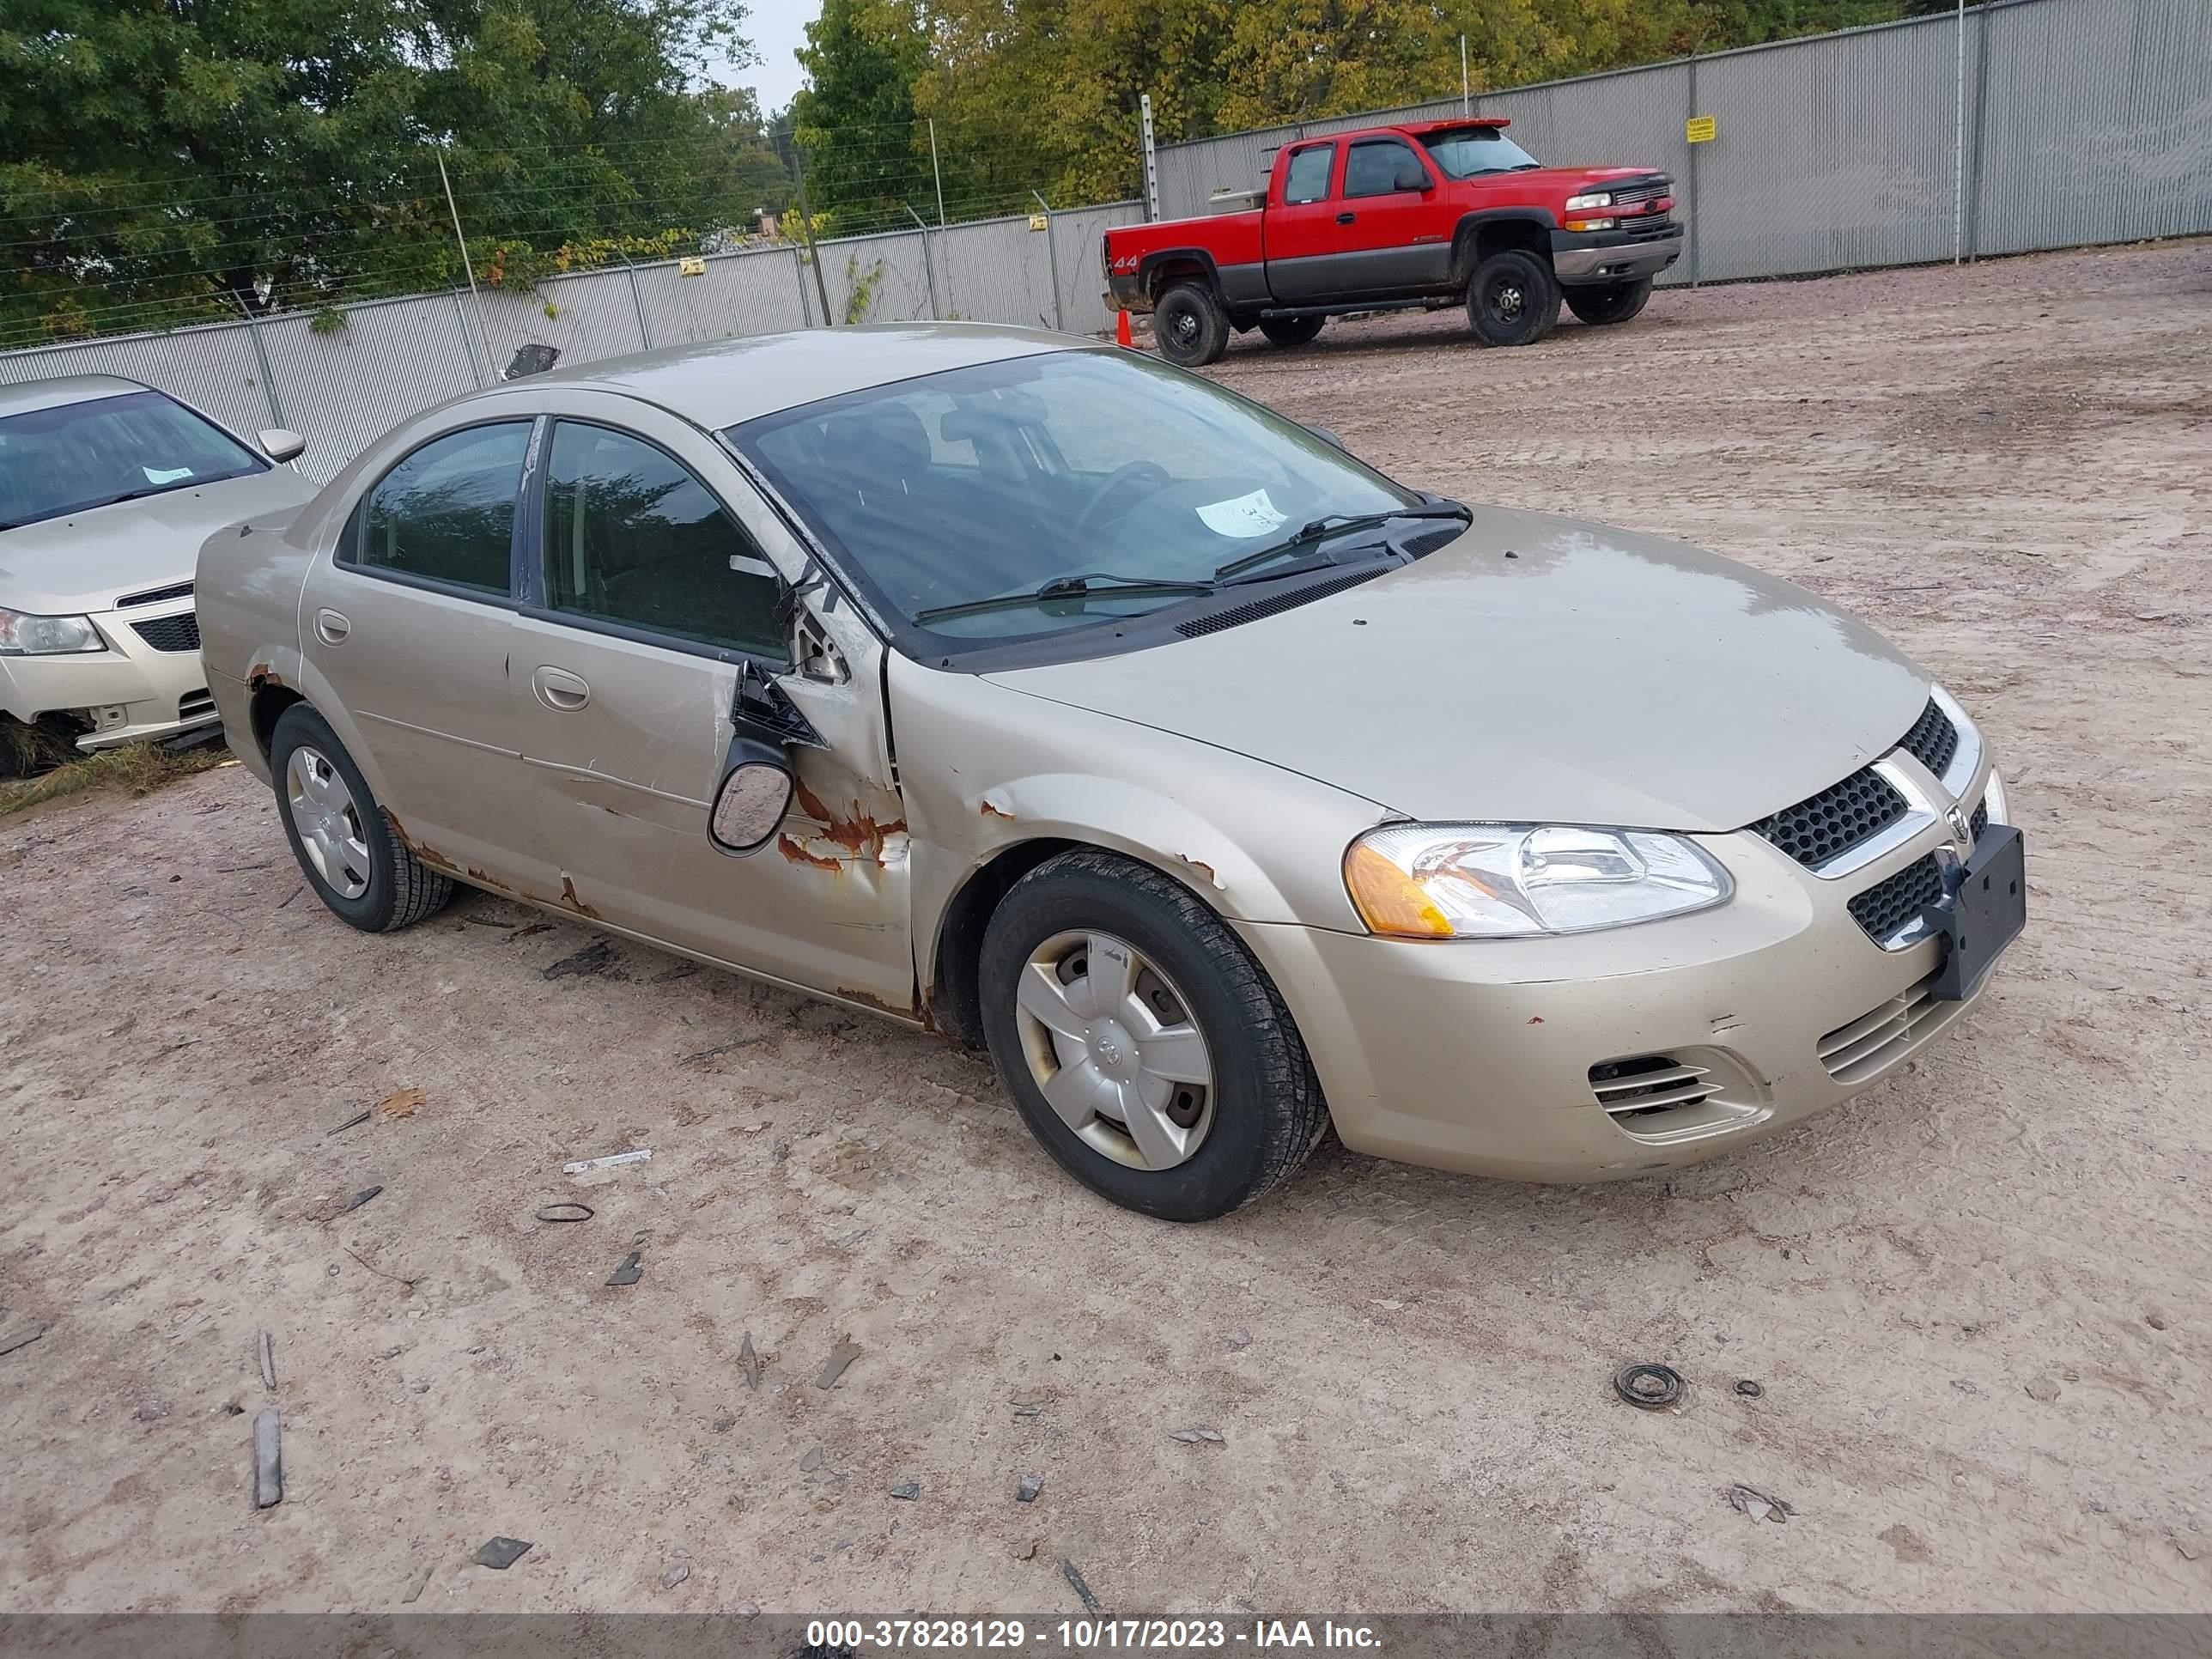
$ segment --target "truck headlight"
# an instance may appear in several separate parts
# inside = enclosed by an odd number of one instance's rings
[[[1571,212],[1604,208],[1613,205],[1613,198],[1608,191],[1597,191],[1577,195],[1569,198],[1565,204],[1565,210]]]
[[[1687,838],[1655,831],[1485,823],[1395,824],[1369,832],[1352,843],[1345,859],[1345,879],[1355,908],[1373,933],[1416,939],[1512,938],[1593,931],[1680,915],[1722,903],[1733,890],[1729,876],[1714,859]]]
[[[106,644],[87,616],[52,617],[27,614],[0,607],[0,654],[21,656],[105,652]]]

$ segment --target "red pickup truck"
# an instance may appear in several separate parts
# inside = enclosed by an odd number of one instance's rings
[[[1257,328],[1274,344],[1308,343],[1329,315],[1401,307],[1438,309],[1464,301],[1474,333],[1492,345],[1532,344],[1554,326],[1562,301],[1586,324],[1624,323],[1643,310],[1655,276],[1677,260],[1685,244],[1669,176],[1645,167],[1543,167],[1504,135],[1505,119],[1480,117],[1382,126],[1288,143],[1277,153],[1265,193],[1240,211],[1109,229],[1103,249],[1110,303],[1121,310],[1152,313],[1160,354],[1183,367],[1207,364],[1222,356],[1231,333]]]

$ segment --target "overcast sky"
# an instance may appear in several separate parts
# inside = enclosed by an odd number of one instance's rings
[[[719,65],[713,72],[716,80],[725,84],[752,86],[757,91],[763,113],[772,113],[787,105],[803,82],[803,72],[793,54],[805,42],[805,27],[819,15],[821,0],[751,0],[745,30],[761,61],[756,66],[738,71]]]

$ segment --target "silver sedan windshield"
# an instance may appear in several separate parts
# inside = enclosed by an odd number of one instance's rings
[[[1398,512],[1413,498],[1313,433],[1197,377],[1127,352],[1073,350],[969,367],[894,383],[750,422],[725,434],[763,470],[820,537],[903,620],[961,640],[998,641],[1064,630],[1187,602],[1224,567],[1294,535],[1312,521]],[[1006,605],[968,608],[1004,596]]]

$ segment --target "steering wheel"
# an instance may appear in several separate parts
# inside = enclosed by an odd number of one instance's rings
[[[1172,478],[1162,466],[1147,459],[1122,464],[1104,479],[1079,514],[1069,534],[1078,536],[1092,526],[1094,520],[1103,523],[1107,516],[1100,512],[1104,503],[1140,483],[1149,486],[1149,494],[1170,485]]]

